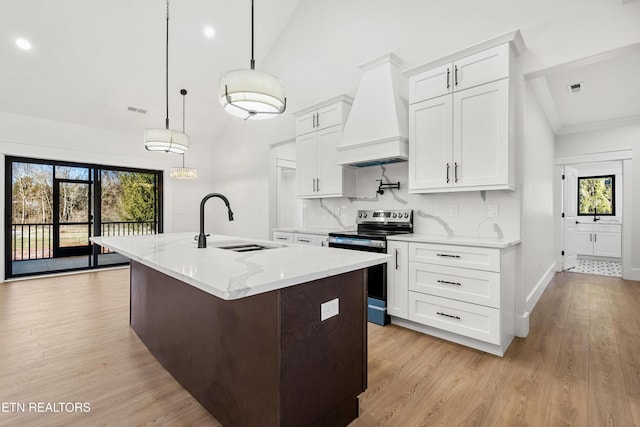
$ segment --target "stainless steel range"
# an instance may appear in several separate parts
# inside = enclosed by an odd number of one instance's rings
[[[413,215],[411,209],[406,210],[359,210],[356,217],[357,230],[353,231],[329,233],[328,246],[353,250],[387,253],[387,236],[413,233]],[[368,268],[368,321],[383,325],[390,323],[386,305],[387,297],[387,266],[384,264]]]

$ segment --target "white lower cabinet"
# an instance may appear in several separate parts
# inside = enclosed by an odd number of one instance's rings
[[[388,241],[387,246],[387,253],[393,256],[392,261],[387,264],[387,311],[389,315],[398,317],[404,319],[408,319],[408,250],[409,242],[402,242]]]
[[[416,292],[409,292],[409,320],[465,336],[497,345],[501,343],[500,326],[500,310],[483,306]]]
[[[393,323],[501,356],[505,353],[515,334],[515,301],[514,280],[515,250],[511,247],[501,249],[484,247],[451,245],[431,243],[397,242],[390,241],[388,253],[393,254],[398,250],[397,267],[388,269],[388,309]]]
[[[317,246],[328,246],[327,241],[327,235],[323,234],[303,233],[292,232],[274,231],[273,234],[273,240],[278,242],[285,243],[293,243],[310,245]]]
[[[578,255],[585,255],[618,258],[622,256],[621,251],[621,224],[589,224],[581,223],[576,226],[576,249]]]

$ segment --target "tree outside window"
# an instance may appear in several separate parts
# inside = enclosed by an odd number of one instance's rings
[[[590,215],[615,216],[615,175],[602,176],[578,177],[578,215]]]

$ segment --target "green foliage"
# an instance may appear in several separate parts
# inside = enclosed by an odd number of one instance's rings
[[[132,172],[124,172],[119,175],[122,191],[122,219],[126,221],[135,221],[140,222],[153,221],[156,203],[155,184],[155,176],[151,174]]]
[[[599,177],[579,178],[578,182],[579,202],[579,214],[594,214],[594,209],[597,214],[608,215],[614,214],[613,205],[614,196],[613,187],[613,177]]]

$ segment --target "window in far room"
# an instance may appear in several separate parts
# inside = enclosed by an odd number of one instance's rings
[[[584,216],[588,215],[609,216],[615,216],[615,175],[608,175],[604,176],[578,177],[578,215]]]

